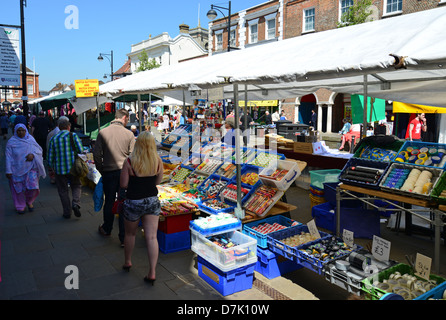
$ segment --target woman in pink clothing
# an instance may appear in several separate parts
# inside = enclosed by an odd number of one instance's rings
[[[6,177],[8,178],[15,207],[18,213],[24,213],[27,206],[29,211],[33,211],[33,203],[39,194],[39,177],[45,178],[46,174],[43,162],[42,149],[33,137],[29,133],[25,125],[21,124],[17,124],[14,129],[14,134],[8,142],[6,146]]]

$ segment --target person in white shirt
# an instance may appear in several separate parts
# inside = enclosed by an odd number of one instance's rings
[[[277,110],[272,114],[272,119],[273,123],[277,121],[279,121],[280,118],[279,113]]]

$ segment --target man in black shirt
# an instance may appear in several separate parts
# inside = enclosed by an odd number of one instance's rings
[[[32,125],[31,132],[35,139],[38,144],[42,147],[43,153],[43,159],[46,159],[46,153],[47,149],[46,146],[46,142],[48,134],[52,129],[52,126],[48,118],[45,117],[45,115],[44,111],[40,111],[38,116],[32,123]]]

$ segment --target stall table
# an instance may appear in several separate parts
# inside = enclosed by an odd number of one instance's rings
[[[336,212],[336,232],[337,236],[341,236],[340,223],[340,217],[339,213],[341,209],[341,200],[350,199],[356,199],[361,201],[378,209],[382,209],[372,203],[375,198],[381,199],[395,207],[400,211],[404,211],[425,220],[434,226],[435,241],[434,242],[434,268],[438,274],[440,271],[440,253],[441,229],[445,224],[442,220],[442,216],[446,216],[446,206],[442,205],[440,206],[432,201],[419,198],[396,194],[383,191],[340,183],[336,190],[336,203],[337,207]],[[433,219],[429,219],[424,216],[418,214],[417,211],[422,211],[405,207],[404,204],[416,205],[427,209],[423,211],[431,211]],[[396,201],[403,204],[403,205],[396,204],[392,201]],[[365,197],[355,195],[355,193],[364,195]],[[344,194],[348,195],[349,197],[342,196]]]

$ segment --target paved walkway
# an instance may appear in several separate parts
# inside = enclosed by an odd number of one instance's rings
[[[5,159],[4,152],[6,141],[0,140],[0,267],[1,274],[0,291],[0,300],[84,300],[102,299],[125,300],[224,300],[267,300],[278,299],[311,300],[317,299],[312,293],[285,278],[280,277],[270,280],[255,271],[255,280],[252,288],[224,297],[198,276],[196,255],[190,250],[166,254],[160,253],[157,269],[157,280],[153,287],[143,282],[143,278],[147,271],[147,259],[145,243],[141,231],[137,236],[132,269],[128,274],[121,269],[124,259],[124,253],[117,236],[117,224],[110,238],[104,238],[98,234],[97,227],[102,221],[102,212],[94,212],[91,188],[83,187],[82,195],[81,217],[67,220],[62,217],[62,209],[55,185],[50,185],[48,177],[40,182],[40,194],[35,203],[35,211],[19,215],[15,212],[8,183],[5,177]],[[71,272],[66,270],[67,266],[75,266],[79,271],[79,288],[68,290],[64,285]]]

